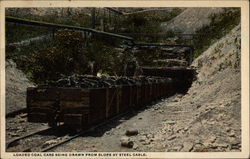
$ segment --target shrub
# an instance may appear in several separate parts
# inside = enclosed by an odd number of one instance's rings
[[[54,39],[46,46],[42,48],[38,48],[38,44],[34,45],[34,47],[29,46],[25,48],[26,53],[19,54],[14,52],[18,50],[9,50],[9,55],[17,64],[19,68],[29,75],[30,79],[36,83],[43,83],[58,79],[67,76],[74,74],[95,74],[100,70],[104,73],[111,75],[122,75],[122,67],[124,63],[124,56],[119,49],[115,48],[112,44],[117,45],[119,42],[119,40],[113,40],[109,38],[108,40],[104,37],[97,37],[93,36],[89,39],[86,40],[82,33],[78,32],[70,31],[57,31],[55,35]],[[93,72],[89,70],[91,70],[90,62],[94,62]]]

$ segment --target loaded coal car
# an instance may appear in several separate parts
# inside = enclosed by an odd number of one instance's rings
[[[145,50],[152,49],[150,50],[156,49],[160,50],[159,58],[155,60],[153,60],[151,66],[141,66],[142,74],[144,76],[171,78],[174,82],[174,86],[178,92],[179,93],[185,93],[191,85],[196,75],[196,70],[192,67],[190,67],[192,61],[193,53],[193,47],[188,45],[166,45],[158,43],[141,43],[136,45],[136,49],[143,52]]]
[[[126,65],[125,77],[104,77],[76,75],[50,83],[27,89],[27,97],[28,119],[29,122],[37,122],[48,123],[52,126],[56,126],[59,122],[69,126],[82,127],[98,123],[114,116],[128,111],[132,109],[140,109],[147,104],[151,102],[164,97],[168,97],[177,93],[182,93],[187,91],[191,84],[195,76],[195,69],[188,67],[190,60],[192,50],[188,49],[180,49],[176,48],[177,52],[172,50],[171,54],[176,53],[179,55],[177,59],[164,60],[154,61],[156,66],[146,67],[139,67],[136,62]],[[165,51],[168,55],[169,50]],[[161,65],[165,63],[168,65]]]
[[[123,113],[132,109],[141,109],[146,104],[154,100],[173,95],[176,91],[173,86],[174,82],[171,78],[159,78],[142,77],[122,77],[118,78],[112,77],[100,77],[82,76],[78,75],[60,80],[56,82],[27,89],[27,97],[28,119],[29,122],[37,122],[48,123],[52,126],[56,126],[59,123],[63,123],[70,126],[86,126],[97,123],[114,116]]]

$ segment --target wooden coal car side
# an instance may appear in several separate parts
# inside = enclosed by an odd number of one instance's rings
[[[170,78],[174,81],[172,86],[176,88],[176,89],[179,93],[183,93],[187,91],[190,87],[192,83],[195,78],[196,74],[196,70],[194,68],[178,67],[142,67],[142,71],[144,76],[148,76],[163,77]]]
[[[117,110],[114,106],[119,99],[119,95],[116,91],[120,92],[119,88],[113,88],[111,89],[105,88],[89,89],[75,88],[28,88],[27,93],[28,122],[49,122],[47,123],[63,122],[68,125],[86,125],[90,124],[95,123],[106,118],[115,114]]]
[[[85,126],[97,123],[101,121],[127,111],[131,109],[140,109],[144,105],[158,99],[162,97],[173,95],[176,91],[173,86],[173,81],[169,79],[162,82],[156,82],[144,84],[120,85],[108,88],[93,88],[89,89],[77,88],[27,88],[27,97],[28,119],[29,122],[41,122],[48,123],[55,126],[55,123],[62,122],[67,125],[74,126]]]

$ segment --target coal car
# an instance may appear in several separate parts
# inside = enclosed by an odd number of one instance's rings
[[[146,81],[141,79],[143,77],[137,77],[134,83],[118,83],[95,88],[89,88],[78,86],[73,87],[65,85],[64,87],[59,86],[40,86],[27,89],[27,97],[28,119],[29,122],[41,122],[48,123],[52,126],[54,126],[58,123],[63,123],[70,126],[86,126],[97,123],[106,119],[133,109],[141,109],[145,105],[155,100],[173,95],[177,91],[173,80],[169,78],[149,78]],[[130,80],[135,80],[135,79],[130,78]]]
[[[183,93],[187,91],[191,84],[195,76],[195,69],[188,67],[187,62],[191,60],[186,58],[189,58],[190,48],[178,53],[180,56],[179,60],[166,60],[172,64],[165,66],[141,67],[142,74],[134,76],[129,70],[129,76],[121,77],[108,77],[86,76],[76,75],[49,84],[27,89],[27,97],[28,119],[29,122],[39,122],[48,123],[52,126],[56,126],[59,122],[69,126],[83,127],[98,123],[112,117],[134,109],[140,109],[147,104],[158,99],[171,96],[178,92]],[[180,66],[177,61],[182,61]],[[182,62],[184,56],[186,62]],[[144,47],[144,45],[140,45],[140,47]],[[177,67],[173,65],[177,63]]]

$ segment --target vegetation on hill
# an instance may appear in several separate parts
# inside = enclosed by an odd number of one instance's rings
[[[175,8],[168,12],[163,10],[157,11],[147,12],[136,14],[128,15],[128,17],[123,19],[120,24],[121,25],[120,29],[125,29],[118,32],[125,33],[129,33],[129,35],[133,37],[136,41],[147,42],[161,42],[165,41],[165,37],[145,37],[147,38],[137,35],[138,33],[149,34],[157,34],[162,33],[162,29],[160,28],[160,24],[163,22],[171,20],[173,18],[179,14],[184,10],[179,8]],[[135,33],[134,35],[132,34]]]
[[[14,50],[7,50],[7,57],[12,58],[23,71],[27,74],[30,79],[36,83],[42,83],[47,82],[51,80],[56,80],[60,78],[74,74],[95,74],[99,71],[112,75],[116,75],[120,73],[122,64],[121,63],[123,58],[119,56],[120,51],[114,48],[109,42],[110,38],[108,39],[104,37],[93,37],[90,41],[86,42],[84,36],[83,38],[82,33],[71,31],[57,31],[53,40],[49,40],[46,44],[39,42],[33,43],[32,45],[26,46],[18,52],[18,48],[14,48]],[[117,44],[120,42],[116,40]]]
[[[215,14],[211,16],[210,17],[211,21],[210,25],[205,26],[200,29],[196,31],[197,37],[194,39],[193,44],[195,49],[194,54],[194,58],[198,57],[199,55],[207,49],[214,43],[227,34],[236,26],[240,23],[241,14],[240,13],[240,8],[225,8],[223,12],[219,14]]]

